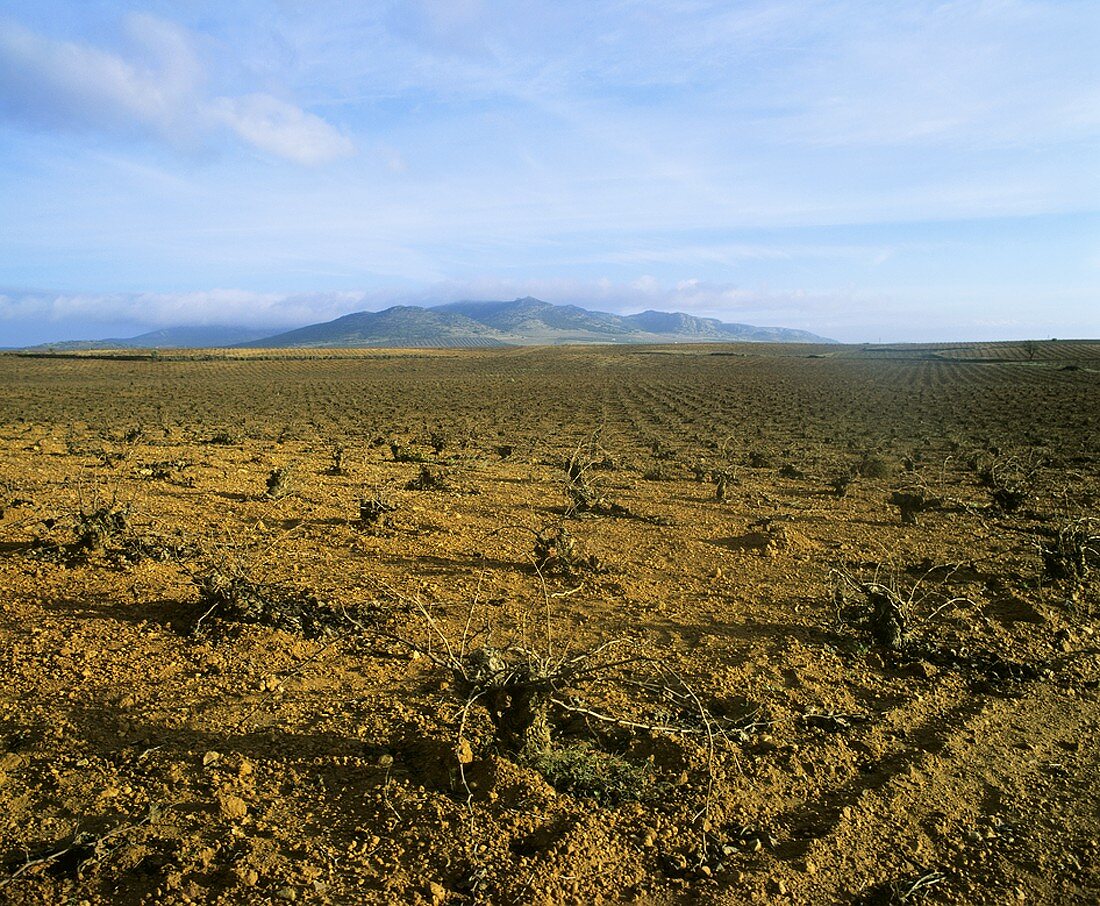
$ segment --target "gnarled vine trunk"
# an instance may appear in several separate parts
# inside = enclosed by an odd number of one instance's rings
[[[497,743],[506,751],[527,758],[549,751],[551,745],[549,714],[551,688],[548,678],[539,674],[536,664],[521,657],[518,663],[509,663],[502,652],[491,649],[482,649],[467,656],[461,673],[456,672],[457,685],[463,694],[486,708],[495,728]]]

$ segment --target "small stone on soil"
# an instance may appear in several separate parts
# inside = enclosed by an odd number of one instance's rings
[[[221,798],[220,803],[221,810],[226,817],[232,820],[240,820],[247,816],[248,811],[248,807],[244,800],[237,796],[230,794]]]

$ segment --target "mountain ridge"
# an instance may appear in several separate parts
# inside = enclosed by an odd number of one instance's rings
[[[269,331],[243,326],[182,325],[152,330],[129,338],[112,338],[85,340],[68,340],[36,344],[27,349],[50,349],[62,351],[72,351],[89,349],[213,348],[234,346],[267,336]]]
[[[396,306],[377,312],[357,312],[326,322],[315,324],[238,345],[252,348],[309,347],[393,347],[427,345],[550,345],[573,343],[753,342],[833,343],[837,342],[802,330],[726,323],[712,318],[701,318],[681,312],[644,312],[633,315],[619,315],[585,309],[575,305],[558,305],[528,296],[509,301],[464,300],[431,307]]]
[[[837,342],[803,330],[730,323],[680,312],[645,311],[627,316],[589,310],[576,305],[554,304],[528,296],[508,301],[463,300],[434,306],[396,305],[380,311],[358,311],[330,320],[275,333],[243,326],[180,326],[158,329],[128,338],[65,341],[38,344],[30,349],[70,350],[148,348],[316,348],[489,347],[602,343],[613,344],[707,342],[778,342],[833,343]]]

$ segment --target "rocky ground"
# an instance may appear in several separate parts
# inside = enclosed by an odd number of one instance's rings
[[[935,348],[729,347],[375,353],[335,358],[0,358],[0,901],[15,903],[682,903],[1092,903],[1100,899],[1100,633],[1098,344]],[[519,699],[533,686],[543,694],[549,746],[515,731]]]

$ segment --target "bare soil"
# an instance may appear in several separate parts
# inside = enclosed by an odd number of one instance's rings
[[[1100,482],[1100,342],[919,347],[760,346],[34,357],[0,355],[0,903],[56,903],[1092,903],[1100,901],[1100,567],[1095,550]],[[551,749],[538,759],[504,744],[493,713],[446,665],[488,648],[515,658],[594,665],[552,690]],[[587,504],[570,494],[567,462],[582,460]],[[1057,550],[1079,541],[1079,572]],[[897,501],[919,501],[905,522]]]

